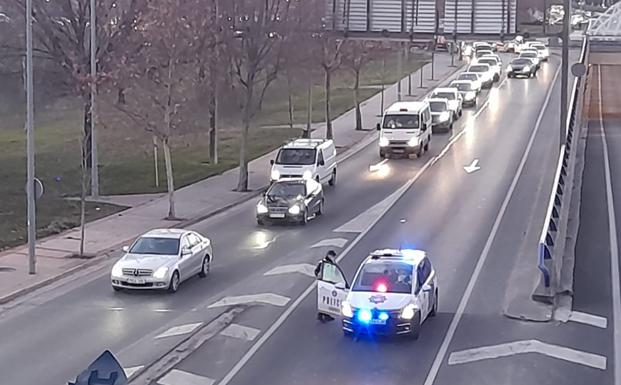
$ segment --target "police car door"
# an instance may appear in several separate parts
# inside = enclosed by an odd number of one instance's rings
[[[341,303],[346,298],[349,288],[347,281],[342,271],[338,265],[326,261],[322,261],[317,281],[317,299],[318,313],[322,314],[326,314],[334,316],[339,316],[341,312]]]
[[[417,287],[420,309],[421,307],[421,321],[427,318],[431,311],[435,300],[435,287],[430,261],[425,257],[417,267]]]

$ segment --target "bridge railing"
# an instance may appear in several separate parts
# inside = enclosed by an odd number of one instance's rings
[[[538,245],[538,268],[541,273],[540,283],[533,294],[535,300],[546,302],[552,302],[559,288],[562,264],[563,260],[571,194],[573,186],[574,171],[576,156],[575,145],[577,141],[575,137],[575,127],[581,123],[578,115],[580,95],[584,81],[584,77],[576,77],[573,82],[568,109],[568,114],[566,124],[566,142],[561,145],[557,166],[546,214]],[[586,65],[585,61],[588,55],[589,45],[586,35],[583,39],[579,62]]]

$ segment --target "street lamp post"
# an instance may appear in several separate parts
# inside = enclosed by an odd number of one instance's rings
[[[96,63],[96,8],[95,0],[90,0],[90,66],[91,78],[90,101],[90,131],[91,151],[91,194],[94,198],[99,196],[99,190],[98,155],[97,144],[96,121],[96,78],[97,74]]]
[[[562,37],[562,52],[561,75],[561,99],[560,97],[561,106],[560,133],[559,137],[560,139],[559,146],[564,146],[566,139],[566,127],[568,114],[567,97],[568,90],[569,60],[569,34],[570,12],[570,0],[564,0],[564,10],[562,30],[561,39]]]
[[[35,194],[35,165],[34,146],[33,107],[33,53],[32,30],[32,0],[26,0],[26,88],[27,110],[26,122],[27,140],[27,181],[26,185],[27,195],[27,214],[29,269],[29,274],[36,274],[36,256],[35,252],[36,238],[36,217]]]

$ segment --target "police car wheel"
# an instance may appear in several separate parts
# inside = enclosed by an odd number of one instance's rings
[[[352,338],[354,335],[354,333],[350,331],[346,330],[343,330],[343,336],[348,338]]]
[[[323,214],[323,208],[324,202],[325,201],[321,200],[318,206],[318,208],[316,214],[318,216],[324,215]]]
[[[438,303],[438,291],[436,290],[434,298],[434,302],[433,307],[429,315],[431,317],[435,317],[437,313]]]
[[[421,323],[420,312],[417,312],[415,316],[412,321],[412,327],[410,336],[413,340],[417,340],[419,338],[420,334]]]

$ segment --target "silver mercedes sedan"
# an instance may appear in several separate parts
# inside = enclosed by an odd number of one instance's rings
[[[158,229],[152,230],[141,236],[130,246],[123,247],[125,255],[114,264],[111,273],[112,288],[116,291],[123,289],[164,289],[173,293],[178,290],[180,283],[196,275],[202,278],[207,276],[213,258],[211,241],[197,232],[180,229]]]

